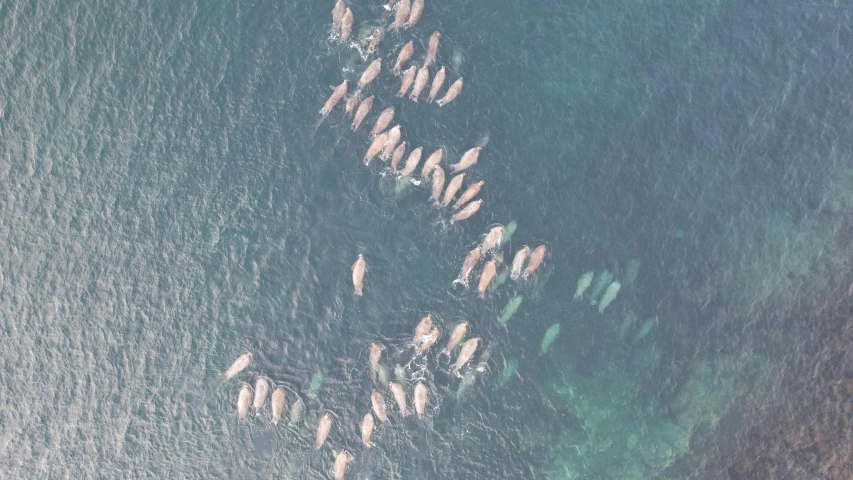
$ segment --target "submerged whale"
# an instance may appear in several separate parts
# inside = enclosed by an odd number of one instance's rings
[[[578,280],[576,290],[573,299],[576,300],[580,299],[591,284],[593,279],[594,273],[591,271],[586,271]]]
[[[519,294],[509,300],[499,321],[503,326],[507,323],[517,311],[525,298]]]
[[[543,337],[540,348],[540,355],[546,355],[551,345],[554,341],[558,335],[560,331],[560,323],[555,323],[549,327]]]
[[[289,425],[293,426],[297,424],[301,421],[304,411],[305,407],[304,403],[301,398],[297,398],[296,402],[292,404],[290,412],[290,418]]]
[[[616,297],[622,285],[618,282],[612,282],[607,288],[605,292],[600,300],[598,309],[599,313],[603,313],[606,308]]]

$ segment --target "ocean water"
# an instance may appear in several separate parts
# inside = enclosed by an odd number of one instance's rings
[[[346,77],[352,86],[370,60],[355,46],[382,20],[382,1],[353,0],[353,43],[341,46],[330,35],[332,1],[299,0],[221,3],[81,0],[64,2],[19,0],[0,4],[0,364],[0,477],[5,478],[330,478],[334,452],[345,448],[354,456],[346,478],[411,479],[853,478],[853,354],[851,338],[853,171],[851,160],[851,67],[853,4],[843,2],[467,0],[427,0],[421,22],[402,33],[388,33],[377,50],[385,69],[366,90],[376,101],[360,132],[352,133],[340,105],[325,119],[317,114],[331,90]],[[466,173],[466,184],[483,179],[483,207],[472,219],[450,226],[448,211],[428,204],[428,185],[399,188],[376,160],[368,169],[361,162],[376,113],[391,104],[409,144],[445,149],[445,167],[488,136],[478,164]],[[513,222],[519,226],[502,250],[506,263],[522,245],[548,245],[547,259],[530,281],[504,283],[481,300],[473,289],[453,284],[465,255],[491,226]],[[418,64],[435,29],[443,33],[436,62],[449,68],[447,83],[464,76],[463,94],[445,107],[396,99],[399,81],[388,73],[400,46],[413,39]],[[388,392],[369,378],[367,352],[371,342],[384,344],[383,365],[404,367],[408,397],[415,380],[423,380],[430,392],[426,419],[400,418]],[[237,391],[262,375],[287,388],[286,414],[298,395],[308,408],[297,426],[271,425],[269,405],[243,423],[236,418]],[[491,354],[462,395],[447,358],[436,355],[454,324],[464,318]],[[572,299],[579,276],[608,270],[624,286],[602,314],[589,296]],[[392,421],[376,429],[371,450],[361,444],[358,426],[374,388],[384,393]],[[444,335],[431,354],[415,359],[407,345],[418,320],[431,311]],[[369,263],[363,297],[353,296],[350,267],[360,252]],[[325,411],[336,419],[325,447],[313,451],[314,427]],[[255,355],[249,369],[227,382],[221,375],[242,352]],[[497,320],[515,294],[525,301],[504,327]],[[561,331],[546,354],[540,354],[542,335],[555,322]],[[319,372],[325,379],[316,397],[309,395],[310,379]],[[519,368],[501,382],[503,367],[514,360]],[[636,280],[629,282],[631,261],[640,262]]]

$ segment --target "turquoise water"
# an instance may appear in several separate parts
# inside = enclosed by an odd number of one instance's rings
[[[353,134],[340,106],[322,121],[317,113],[333,85],[357,78],[370,59],[329,39],[331,2],[80,2],[5,2],[0,8],[0,290],[2,390],[0,401],[0,476],[7,478],[329,478],[334,450],[347,449],[355,456],[346,478],[593,478],[846,478],[853,476],[850,330],[853,187],[850,142],[851,4],[822,2],[600,2],[427,0],[421,23],[380,43],[378,52],[389,69],[401,44],[414,39],[418,63],[434,29],[442,32],[437,64],[450,66],[455,51],[462,58],[457,70],[448,68],[448,81],[464,76],[463,94],[446,107],[397,100],[398,81],[385,71],[367,88],[377,99],[361,130],[368,130],[380,109],[394,104],[406,140],[428,152],[443,145],[446,166],[488,135],[489,142],[465,182],[484,180],[482,209],[471,219],[450,227],[447,213],[427,203],[428,185],[403,188],[360,161],[368,144],[365,133]],[[532,280],[504,283],[483,299],[453,283],[466,254],[492,225],[516,221],[519,226],[502,250],[506,263],[521,246],[547,244],[550,253]],[[461,380],[448,374],[448,361],[434,353],[413,362],[406,344],[424,313],[432,312],[445,336],[463,318],[491,352],[484,368]],[[431,401],[424,421],[400,418],[387,392],[369,380],[367,350],[372,341],[385,345],[385,367],[401,366],[428,385]],[[235,415],[238,389],[262,374],[287,387],[287,412],[298,394],[308,407],[299,426],[270,425],[269,406],[242,424]],[[571,299],[581,274],[607,270],[624,285],[603,314],[586,297]],[[358,427],[374,387],[385,393],[392,422],[374,432],[374,449],[362,446]],[[383,15],[380,0],[349,2],[355,18],[353,39],[363,38]],[[369,264],[363,297],[353,297],[350,267],[361,252]],[[313,427],[326,410],[336,421],[324,448],[313,451]],[[247,371],[225,383],[220,375],[245,350],[255,355]],[[497,322],[515,295],[525,299],[505,327]],[[561,330],[543,355],[543,335],[556,322]],[[316,372],[325,379],[315,399],[308,396]],[[640,262],[635,281],[627,282],[630,261]]]

